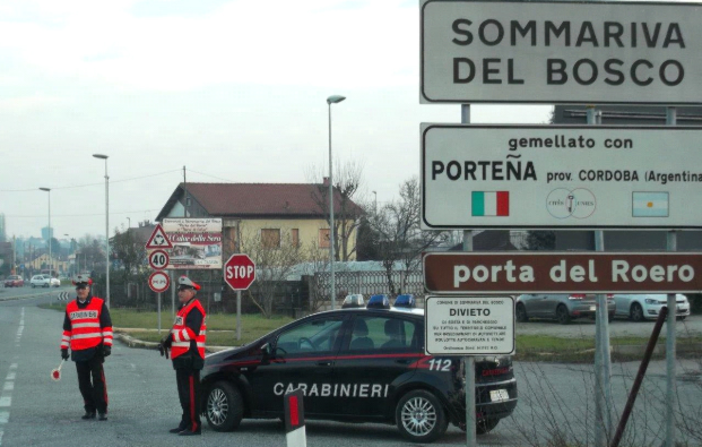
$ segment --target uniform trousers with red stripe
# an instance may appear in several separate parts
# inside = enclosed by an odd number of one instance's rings
[[[107,413],[108,398],[106,384],[103,367],[103,358],[97,355],[86,361],[75,361],[76,365],[80,391],[83,398],[86,412],[95,413]]]
[[[183,413],[180,426],[192,432],[200,432],[201,428],[200,413],[201,409],[200,390],[200,370],[189,368],[177,368],[176,374],[179,397]]]

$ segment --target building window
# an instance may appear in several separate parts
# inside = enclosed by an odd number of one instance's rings
[[[280,229],[261,229],[261,241],[263,248],[280,248]]]
[[[291,231],[292,245],[295,248],[299,248],[300,244],[299,237],[299,229],[292,229]]]
[[[328,229],[320,229],[319,232],[319,247],[322,248],[329,248],[330,246],[330,230]]]

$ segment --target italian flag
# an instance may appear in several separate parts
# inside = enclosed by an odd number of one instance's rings
[[[471,204],[472,216],[509,216],[509,191],[472,191]]]

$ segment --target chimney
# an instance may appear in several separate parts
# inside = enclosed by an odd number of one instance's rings
[[[327,186],[328,188],[329,184],[329,177],[323,177],[323,186]]]

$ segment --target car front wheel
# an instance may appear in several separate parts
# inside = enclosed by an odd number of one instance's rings
[[[448,423],[443,409],[438,399],[430,392],[423,390],[415,390],[409,392],[402,397],[397,404],[395,417],[398,428],[403,437],[413,442],[421,442],[426,443],[434,441],[444,434],[447,428]]]
[[[209,425],[213,430],[222,432],[231,431],[238,427],[243,417],[243,399],[238,388],[230,383],[225,381],[221,381],[214,384],[210,389],[207,397],[206,410],[206,415]]]
[[[633,303],[631,307],[630,314],[630,319],[636,322],[640,322],[644,320],[644,315],[642,306],[638,303]]]

